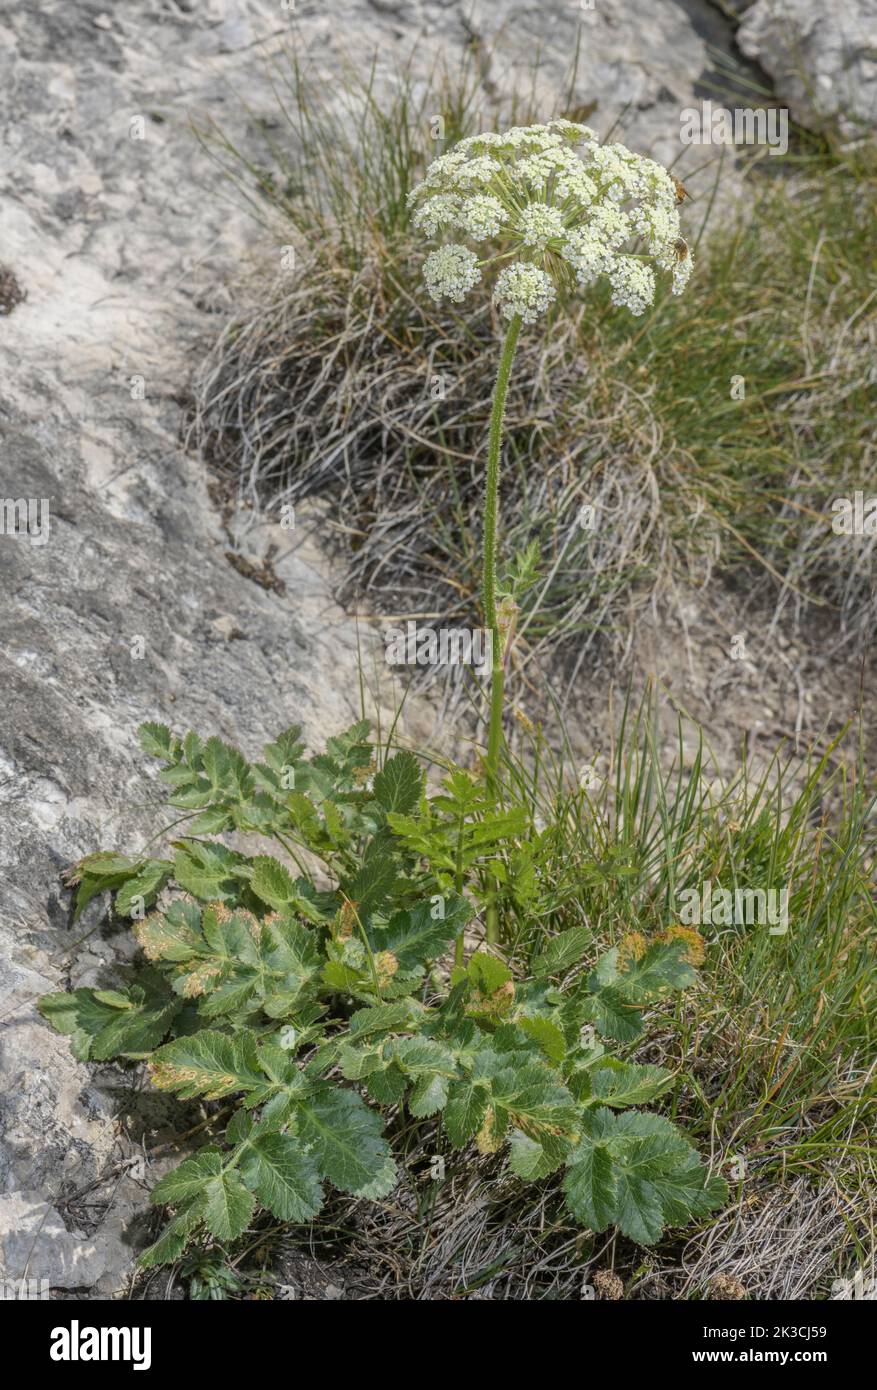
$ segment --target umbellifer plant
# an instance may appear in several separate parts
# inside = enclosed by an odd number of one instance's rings
[[[146,1267],[178,1259],[192,1240],[235,1241],[263,1207],[283,1222],[307,1223],[320,1211],[326,1182],[357,1197],[380,1199],[400,1180],[384,1123],[403,1108],[416,1123],[440,1123],[435,1143],[490,1153],[507,1148],[509,1168],[522,1181],[540,1181],[562,1168],[566,1203],[578,1222],[596,1232],[613,1225],[642,1244],[722,1203],[727,1190],[668,1119],[638,1108],[673,1084],[668,1070],[614,1058],[601,1040],[630,1044],[643,1032],[643,1007],[693,983],[703,946],[695,932],[675,928],[649,943],[635,933],[599,957],[584,926],[544,939],[535,957],[510,964],[483,949],[449,972],[438,967],[471,915],[471,897],[486,902],[485,868],[500,843],[524,828],[489,806],[482,786],[461,770],[450,771],[439,793],[428,798],[417,759],[405,750],[384,758],[361,722],[308,759],[296,728],[283,733],[254,765],[218,738],[176,737],[164,725],[148,724],[140,731],[144,750],[160,759],[170,804],[193,818],[167,858],[94,853],[76,865],[77,913],[98,893],[113,891],[116,915],[130,918],[144,959],[133,980],[43,996],[40,1011],[70,1039],[79,1059],[145,1059],[153,1084],[184,1099],[215,1103],[204,1127],[206,1143],[158,1181],[151,1199],[172,1209],[168,1225],[140,1259]],[[235,830],[263,836],[283,848],[286,864],[268,853],[247,856],[213,837]],[[320,881],[305,866],[320,863]]]
[[[547,123],[466,138],[431,164],[424,179],[411,193],[412,221],[428,235],[461,235],[488,248],[482,258],[459,240],[449,241],[427,257],[422,271],[431,297],[459,302],[481,281],[483,270],[499,268],[492,296],[507,324],[494,389],[485,478],[482,597],[485,622],[491,634],[492,668],[485,771],[488,790],[498,796],[505,664],[514,627],[514,593],[506,598],[502,612],[497,603],[497,523],[500,461],[505,403],[521,326],[540,321],[561,291],[587,286],[604,277],[610,285],[612,302],[640,315],[653,301],[657,283],[652,265],[672,275],[672,292],[681,294],[692,272],[692,253],[680,233],[681,186],[661,165],[618,144],[603,145],[589,126],[561,119]],[[487,940],[498,939],[497,908],[488,904]]]

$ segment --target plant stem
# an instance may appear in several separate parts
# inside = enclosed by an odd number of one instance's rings
[[[455,891],[458,896],[462,896],[463,886],[463,842],[465,823],[465,814],[461,812],[458,824],[458,829],[455,866]],[[464,963],[464,931],[462,927],[455,941],[455,967],[462,967]]]
[[[499,762],[502,739],[502,723],[504,675],[502,644],[497,623],[496,600],[497,525],[499,472],[506,396],[515,352],[522,323],[520,315],[515,315],[509,322],[504,341],[494,391],[490,425],[485,493],[483,559],[483,601],[485,624],[491,634],[491,688],[486,769],[487,789],[495,801],[499,798]],[[495,900],[496,884],[490,880],[491,896],[487,911],[487,940],[492,943],[498,939],[498,918]]]

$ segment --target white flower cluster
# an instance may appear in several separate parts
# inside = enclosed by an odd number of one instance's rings
[[[436,300],[446,297],[455,302],[461,302],[468,291],[478,283],[481,277],[476,254],[464,245],[450,244],[440,248],[427,257],[422,270],[429,294]]]
[[[493,299],[507,318],[519,313],[525,322],[534,322],[555,300],[558,286],[587,285],[604,276],[609,282],[612,302],[640,315],[653,302],[657,283],[654,269],[672,273],[672,293],[681,294],[692,272],[692,255],[680,232],[678,185],[662,166],[617,144],[601,145],[591,128],[565,119],[469,137],[431,164],[422,183],[409,194],[413,224],[431,237],[454,229],[476,242],[502,241],[501,261],[517,251],[521,257],[500,271]],[[491,254],[480,260],[466,245],[449,243],[427,257],[423,271],[430,296],[457,302],[481,279],[481,268],[495,259]]]
[[[503,270],[498,277],[494,293],[494,298],[505,317],[510,319],[518,313],[526,324],[534,322],[545,312],[556,296],[556,290],[553,282],[547,273],[535,265],[517,262]]]

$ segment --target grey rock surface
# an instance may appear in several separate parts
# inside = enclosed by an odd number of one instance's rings
[[[745,14],[736,38],[743,53],[757,61],[774,80],[779,95],[789,102],[793,118],[808,128],[836,128],[846,140],[871,134],[877,126],[877,0],[833,0],[817,6],[805,0],[757,0]]]
[[[107,1238],[104,1234],[88,1239],[68,1231],[57,1212],[37,1192],[17,1191],[0,1194],[0,1279],[9,1285],[32,1279],[39,1283],[50,1277],[51,1286],[68,1289],[94,1286],[104,1276],[110,1257]],[[51,1270],[51,1276],[41,1272]]]
[[[135,737],[137,723],[149,718],[221,734],[251,753],[294,720],[316,741],[358,715],[355,627],[332,603],[330,577],[319,551],[284,532],[253,527],[241,543],[260,556],[269,540],[280,546],[274,566],[286,592],[261,588],[228,564],[228,537],[208,492],[205,469],[179,446],[187,378],[230,300],[222,286],[248,265],[259,237],[242,210],[222,198],[215,171],[187,128],[189,113],[207,114],[246,145],[256,118],[274,113],[267,60],[290,42],[324,74],[327,100],[338,99],[343,58],[363,64],[377,49],[381,80],[390,80],[394,63],[410,58],[418,74],[474,50],[486,103],[521,90],[537,47],[545,57],[539,91],[552,102],[578,41],[581,62],[570,96],[604,130],[620,115],[629,141],[666,159],[678,151],[679,112],[708,66],[709,9],[706,5],[600,0],[593,11],[556,0],[536,4],[302,0],[287,9],[270,0],[133,0],[113,7],[96,0],[6,0],[0,34],[3,199],[0,205],[2,260],[27,296],[3,318],[0,342],[0,496],[48,505],[48,530],[27,536],[0,533],[0,1184],[7,1265],[14,1278],[32,1245],[30,1272],[61,1288],[88,1283],[107,1297],[125,1284],[150,1182],[124,1170],[132,1134],[149,1139],[161,1126],[135,1076],[80,1065],[34,1010],[36,997],[70,983],[109,983],[129,944],[102,924],[99,903],[74,930],[58,873],[77,858],[104,846],[136,851],[163,822]]]

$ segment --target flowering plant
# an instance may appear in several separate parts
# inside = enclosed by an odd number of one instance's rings
[[[492,296],[505,318],[533,324],[556,299],[557,289],[589,285],[603,276],[610,282],[612,302],[640,315],[653,301],[657,279],[651,265],[671,274],[673,293],[683,292],[694,262],[680,231],[678,182],[660,165],[617,144],[601,145],[590,127],[562,119],[540,125],[469,137],[431,164],[424,179],[410,194],[413,224],[432,237],[447,230],[462,233],[471,240],[501,242],[496,254],[481,260],[470,248],[454,240],[428,255],[423,275],[431,297],[459,302],[480,282],[484,266],[511,261],[498,273]],[[645,250],[624,249],[637,240]]]
[[[502,729],[504,662],[515,625],[508,599],[499,610],[496,601],[496,544],[499,466],[505,399],[521,325],[536,323],[557,299],[557,291],[588,286],[604,277],[610,285],[612,303],[641,315],[654,300],[657,270],[670,273],[672,293],[681,294],[693,270],[692,252],[681,235],[678,207],[685,190],[661,165],[618,144],[601,144],[591,128],[562,118],[543,124],[471,136],[434,161],[409,196],[413,224],[432,238],[450,231],[493,247],[482,259],[462,241],[449,241],[427,256],[422,271],[431,298],[459,303],[481,280],[484,269],[500,265],[493,289],[493,301],[508,322],[494,392],[488,448],[483,549],[483,598],[485,621],[492,634],[492,679],[486,765],[488,788],[497,795]],[[497,940],[496,904],[487,909],[487,940]]]

